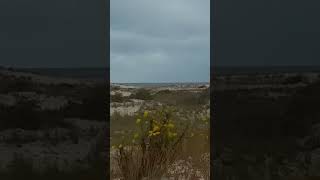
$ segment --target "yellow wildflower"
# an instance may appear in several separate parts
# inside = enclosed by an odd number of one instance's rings
[[[174,128],[175,127],[173,123],[170,123],[166,126],[169,128]]]
[[[139,124],[141,121],[141,119],[137,119],[136,122],[136,124]]]
[[[147,111],[145,111],[143,116],[146,118],[147,117],[149,112]]]
[[[152,123],[158,125],[160,124],[155,120],[152,120]]]
[[[137,139],[139,136],[139,134],[137,133],[134,134],[134,139]]]
[[[153,132],[159,131],[160,129],[160,127],[156,125],[156,126],[153,127]]]
[[[160,134],[160,132],[156,132],[151,135],[156,136]]]
[[[121,144],[120,143],[119,148],[122,148],[124,146]]]
[[[172,138],[172,133],[170,132],[168,132],[168,137],[171,138]]]

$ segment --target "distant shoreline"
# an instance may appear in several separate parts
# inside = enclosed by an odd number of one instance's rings
[[[211,82],[167,82],[113,82],[110,79],[109,68],[97,68],[93,67],[89,68],[77,68],[79,67],[71,68],[18,68],[2,67],[2,69],[6,69],[11,71],[32,73],[33,74],[61,78],[85,79],[86,80],[103,80],[107,81],[110,80],[112,84],[168,84],[166,85],[175,84],[207,84]],[[211,69],[211,76],[220,75],[248,75],[271,74],[294,73],[320,73],[320,66],[216,66]]]
[[[209,82],[175,82],[165,83],[157,82],[155,83],[110,83],[113,85],[118,85],[128,87],[134,87],[149,88],[153,88],[170,87],[175,87],[192,86],[197,86],[208,85],[211,83]]]

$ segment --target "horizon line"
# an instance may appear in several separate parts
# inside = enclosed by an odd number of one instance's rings
[[[110,81],[111,84],[137,84],[144,83],[148,84],[157,83],[165,83],[169,84],[182,83],[210,83],[210,81],[182,81],[178,82],[180,81],[176,82],[114,82]]]

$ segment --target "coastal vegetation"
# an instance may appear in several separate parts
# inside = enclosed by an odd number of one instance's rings
[[[182,91],[184,92],[176,92],[173,90],[161,90],[159,91],[155,88],[150,90],[143,89],[139,90],[131,90],[137,92],[138,96],[134,95],[129,97],[144,100],[138,111],[132,114],[121,113],[116,110],[111,116],[111,178],[115,179],[120,178],[138,180],[145,178],[150,179],[158,179],[162,177],[171,177],[189,179],[198,179],[200,178],[209,179],[209,157],[210,153],[209,134],[209,91],[203,90],[196,92]],[[149,92],[146,94],[139,94],[142,92]]]

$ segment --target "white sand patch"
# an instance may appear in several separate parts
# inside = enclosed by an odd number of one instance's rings
[[[70,122],[78,128],[83,130],[85,129],[94,128],[99,129],[103,128],[107,126],[106,122],[102,122],[98,121],[87,120],[76,118],[67,118],[69,119],[64,119],[68,122]]]
[[[48,97],[44,99],[41,102],[40,100],[40,105],[42,110],[58,110],[63,108],[68,105],[68,101],[65,97],[59,96],[61,97]]]
[[[121,115],[133,115],[140,110],[141,106],[142,105],[138,106],[140,105],[138,105],[134,106],[124,107],[124,106],[112,108],[111,106],[110,111],[111,115],[115,113],[116,112],[120,114]]]
[[[124,97],[128,97],[133,94],[129,91],[119,90],[117,91],[112,91],[111,90],[110,95],[116,95],[114,94],[119,93]]]
[[[35,92],[17,92],[13,94],[15,96],[27,98],[27,99],[36,101],[40,107],[41,110],[58,110],[63,108],[68,105],[69,101],[67,98],[68,97],[60,96],[48,96],[44,94],[38,94]]]

